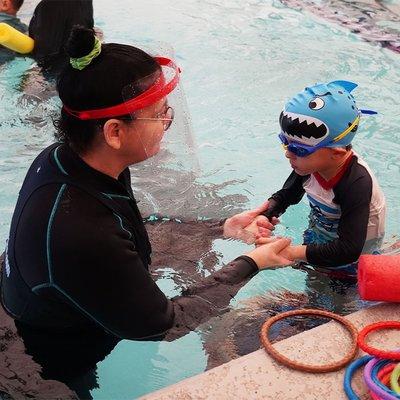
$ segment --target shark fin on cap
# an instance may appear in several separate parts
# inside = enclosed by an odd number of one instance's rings
[[[334,81],[330,82],[330,84],[335,84],[342,87],[343,88],[350,93],[358,86],[357,84],[349,81],[339,80]]]

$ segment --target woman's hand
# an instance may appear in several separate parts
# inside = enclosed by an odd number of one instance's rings
[[[239,239],[249,244],[253,244],[258,237],[267,237],[271,236],[271,232],[274,228],[274,223],[269,222],[268,218],[259,214],[267,210],[268,206],[268,200],[260,206],[252,210],[243,212],[227,219],[224,225],[224,237]],[[246,228],[251,226],[251,230]]]
[[[292,260],[292,264],[295,261],[302,261],[307,262],[306,252],[307,246],[305,245],[297,245],[295,246],[289,246],[282,250],[280,254],[280,256],[281,256],[289,260]],[[259,237],[261,238],[257,238],[255,243],[257,247],[264,246],[262,245],[268,244],[271,242],[271,238]]]
[[[290,239],[284,238],[265,238],[264,242],[268,241],[268,243],[259,246],[247,254],[246,255],[254,260],[260,270],[271,267],[280,266],[284,266],[289,265],[293,263],[292,259],[287,258],[287,254],[290,254],[287,251],[291,243]]]

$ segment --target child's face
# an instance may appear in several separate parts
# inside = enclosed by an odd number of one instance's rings
[[[0,12],[8,14],[13,15],[15,14],[17,10],[14,9],[13,5],[11,0],[0,0]]]
[[[288,158],[292,168],[294,169],[296,173],[303,176],[311,174],[317,172],[323,172],[332,168],[337,164],[337,153],[339,149],[329,148],[322,148],[317,150],[313,153],[308,156],[304,157],[299,157],[294,154],[288,150],[286,150],[285,155]]]

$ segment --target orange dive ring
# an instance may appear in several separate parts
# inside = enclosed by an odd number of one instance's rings
[[[358,331],[352,323],[339,315],[326,311],[314,309],[302,309],[300,310],[295,310],[283,313],[269,319],[264,323],[261,329],[260,337],[262,344],[267,352],[269,354],[277,361],[290,368],[306,372],[323,373],[335,371],[339,370],[348,364],[356,355],[358,351],[357,342]],[[273,324],[280,320],[290,317],[303,315],[309,315],[328,318],[332,319],[344,325],[351,335],[352,345],[350,350],[348,353],[343,359],[333,363],[324,365],[310,365],[291,360],[277,351],[273,346],[268,337],[269,330]]]

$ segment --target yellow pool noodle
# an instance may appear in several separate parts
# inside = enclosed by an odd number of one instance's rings
[[[16,29],[5,23],[0,23],[0,44],[8,48],[9,49],[22,54],[26,54],[32,52],[34,45],[34,40],[28,36],[20,32]]]

